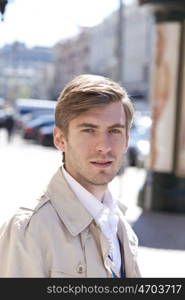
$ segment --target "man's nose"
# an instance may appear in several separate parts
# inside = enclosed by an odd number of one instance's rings
[[[96,144],[96,151],[100,152],[104,154],[108,153],[111,149],[111,146],[110,137],[106,134],[104,135],[99,136],[99,137]]]

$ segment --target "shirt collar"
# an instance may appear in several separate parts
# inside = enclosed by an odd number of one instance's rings
[[[95,220],[98,225],[100,225],[101,228],[105,235],[110,238],[110,236],[114,235],[117,231],[118,218],[117,213],[117,201],[112,197],[111,192],[107,189],[105,192],[102,203],[92,194],[88,191],[80,184],[62,167],[62,169],[63,175],[72,190],[79,200],[89,213]]]

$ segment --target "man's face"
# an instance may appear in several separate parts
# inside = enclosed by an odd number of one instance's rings
[[[103,107],[93,108],[81,114],[72,120],[69,125],[67,138],[66,139],[57,127],[54,129],[54,138],[57,148],[65,152],[65,169],[83,186],[87,189],[89,185],[105,185],[113,179],[121,166],[124,152],[126,152],[128,143],[128,138],[126,134],[126,126],[125,113],[122,104],[118,102],[114,102]]]

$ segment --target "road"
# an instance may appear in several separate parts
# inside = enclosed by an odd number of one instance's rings
[[[142,277],[185,277],[185,239],[184,235],[185,219],[185,215],[180,215],[144,212],[137,205],[137,195],[140,187],[144,181],[146,173],[144,169],[131,168],[127,168],[122,176],[117,177],[111,182],[109,186],[114,195],[121,198],[121,201],[128,207],[126,216],[139,238],[140,242],[138,259],[142,275]],[[61,164],[61,153],[55,149],[40,146],[31,142],[26,142],[16,135],[10,143],[7,142],[5,130],[0,130],[0,181],[1,185],[0,208],[0,222],[2,223],[8,216],[13,214],[19,206],[28,205],[38,197],[44,190],[51,177]]]

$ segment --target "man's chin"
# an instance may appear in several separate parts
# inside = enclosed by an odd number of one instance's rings
[[[93,181],[89,180],[88,183],[95,186],[105,186],[112,180],[108,181],[110,180],[102,181]]]
[[[106,185],[112,181],[115,176],[115,175],[110,174],[112,175],[102,174],[101,175],[97,175],[97,176],[93,178],[89,178],[88,182],[89,180],[89,184],[90,183],[94,185]]]

